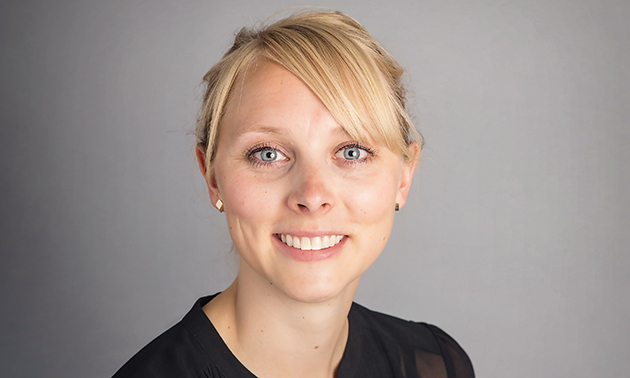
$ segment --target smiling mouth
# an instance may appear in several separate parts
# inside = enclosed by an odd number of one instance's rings
[[[329,248],[335,246],[343,240],[345,236],[343,235],[328,235],[321,237],[301,237],[293,236],[286,234],[275,234],[282,242],[291,247],[307,251],[308,250],[319,250]]]

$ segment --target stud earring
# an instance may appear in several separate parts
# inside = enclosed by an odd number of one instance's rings
[[[224,211],[224,207],[223,202],[219,199],[218,199],[215,205],[217,209],[218,209],[220,213],[223,213]]]
[[[399,211],[400,210],[399,203],[396,203],[395,206],[395,211]]]

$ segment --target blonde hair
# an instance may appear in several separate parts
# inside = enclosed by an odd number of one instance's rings
[[[367,142],[371,139],[410,160],[416,158],[408,146],[414,138],[422,145],[422,138],[413,125],[405,107],[406,99],[401,77],[404,71],[396,61],[357,21],[342,13],[330,11],[310,11],[293,15],[258,30],[241,29],[237,34],[233,45],[218,63],[210,69],[204,77],[206,88],[197,130],[197,141],[205,150],[206,167],[212,163],[216,155],[219,127],[229,97],[235,82],[251,63],[260,58],[265,58],[285,68],[304,82],[324,104],[346,133],[358,141]]]

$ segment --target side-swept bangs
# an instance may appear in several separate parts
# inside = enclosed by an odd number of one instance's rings
[[[361,142],[380,144],[407,159],[414,159],[408,145],[415,138],[421,143],[421,137],[414,128],[405,108],[405,91],[400,79],[404,71],[391,55],[379,45],[357,21],[341,13],[326,10],[300,13],[274,23],[258,31],[241,29],[236,36],[234,44],[221,60],[204,77],[207,87],[197,132],[198,142],[206,148],[206,164],[211,164],[215,157],[220,123],[228,98],[236,81],[256,59],[265,58],[285,68],[304,82],[324,104],[343,129],[354,139]]]

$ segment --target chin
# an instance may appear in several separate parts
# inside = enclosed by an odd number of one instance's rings
[[[282,285],[281,289],[288,298],[297,302],[306,303],[320,303],[329,301],[334,299],[341,295],[346,297],[346,293],[353,297],[358,284],[358,279],[343,283],[322,279],[303,278],[298,280],[288,280],[286,284]]]

